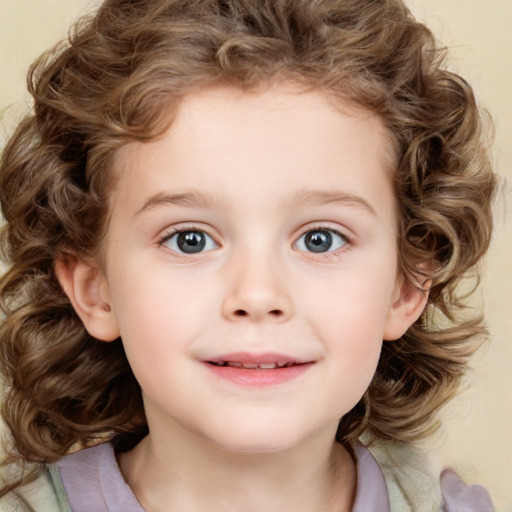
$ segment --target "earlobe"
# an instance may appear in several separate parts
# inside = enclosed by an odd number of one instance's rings
[[[107,281],[101,270],[93,264],[75,255],[68,253],[62,253],[55,263],[55,270],[59,283],[68,297],[75,311],[82,321],[89,334],[95,338],[108,342],[117,339],[120,335],[112,305]]]
[[[429,290],[429,283],[424,283],[421,289],[401,276],[397,281],[394,295],[393,295],[384,330],[383,340],[390,341],[399,339],[407,330],[421,315],[424,310],[427,303]]]

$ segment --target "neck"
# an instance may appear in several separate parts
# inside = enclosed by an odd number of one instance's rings
[[[355,466],[351,456],[343,446],[332,441],[333,437],[311,439],[291,449],[275,453],[236,453],[225,450],[191,434],[189,439],[180,438],[179,442],[160,439],[157,433],[152,432],[130,452],[121,455],[119,459],[121,470],[142,506],[149,512],[176,510],[188,511],[215,510],[259,512],[271,509],[276,512],[287,512],[299,510],[350,511],[356,483]]]

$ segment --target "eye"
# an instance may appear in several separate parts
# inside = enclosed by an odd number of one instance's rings
[[[299,238],[296,244],[298,250],[316,253],[322,253],[334,251],[346,245],[348,242],[347,238],[334,230],[326,229],[315,229],[307,232]]]
[[[199,230],[183,230],[181,231],[176,231],[172,234],[166,237],[161,241],[161,245],[163,245],[175,252],[187,254],[195,254],[212,250],[218,247],[217,243],[206,232]]]

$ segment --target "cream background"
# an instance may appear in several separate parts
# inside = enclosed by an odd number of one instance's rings
[[[408,0],[409,4],[417,16],[424,20],[451,50],[451,67],[470,80],[482,102],[492,112],[496,126],[495,161],[498,172],[507,179],[501,204],[497,211],[497,228],[487,262],[487,272],[483,281],[482,295],[492,336],[490,345],[478,354],[474,362],[475,372],[469,378],[469,388],[445,410],[446,426],[429,444],[442,465],[452,464],[468,482],[478,481],[488,488],[499,512],[512,512],[512,216],[511,212],[512,162],[512,0]],[[0,114],[4,116],[0,129],[0,148],[5,143],[6,135],[31,103],[24,92],[26,67],[44,50],[65,36],[69,26],[76,16],[94,6],[97,0],[0,0]]]

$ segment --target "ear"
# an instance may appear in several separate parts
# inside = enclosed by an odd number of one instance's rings
[[[389,341],[396,340],[400,338],[407,330],[421,315],[427,303],[430,285],[430,281],[420,282],[422,290],[420,289],[400,274],[397,278],[395,288],[387,318],[385,323],[383,339]]]
[[[75,311],[82,321],[89,334],[95,338],[108,342],[117,339],[120,335],[113,309],[108,284],[103,272],[92,263],[73,254],[63,253],[55,263],[55,270],[59,283],[68,297]]]

